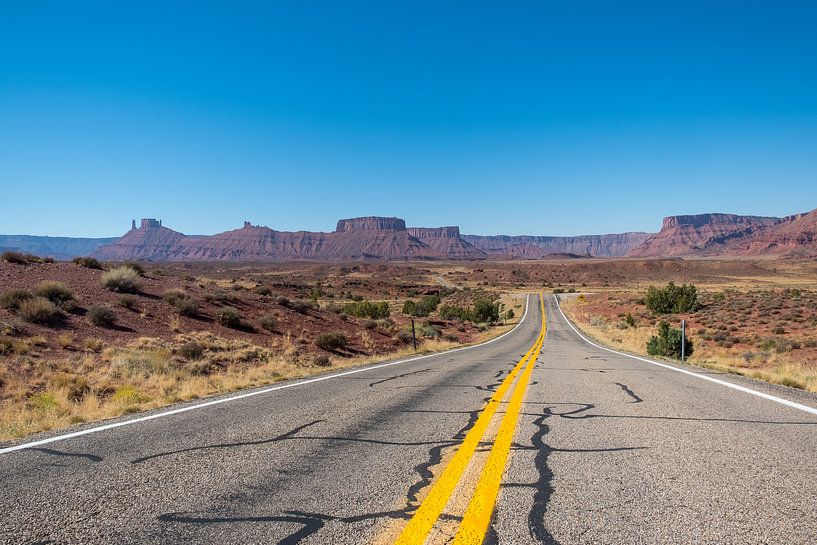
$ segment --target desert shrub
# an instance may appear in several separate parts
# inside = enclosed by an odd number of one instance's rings
[[[11,290],[13,291],[6,292],[0,295],[0,307],[4,308],[11,311],[16,311],[21,303],[34,297],[29,292],[22,290]]]
[[[671,281],[665,288],[660,288],[653,286],[649,286],[645,299],[645,305],[653,312],[657,314],[662,314],[692,312],[699,308],[697,289],[694,285],[689,285],[685,284],[678,286]]]
[[[72,347],[75,341],[74,336],[70,333],[63,333],[57,337],[56,341],[59,346],[64,349],[68,349]]]
[[[191,297],[187,297],[177,301],[173,306],[177,313],[183,316],[194,317],[199,314],[199,302]]]
[[[767,337],[762,339],[758,342],[758,346],[761,350],[769,352],[773,351],[774,352],[780,354],[791,352],[793,350],[800,348],[800,344],[794,341],[785,338],[777,337]]]
[[[55,320],[59,315],[59,309],[48,299],[41,297],[36,297],[22,301],[19,305],[17,311],[20,316],[26,321],[33,323],[44,324]]]
[[[255,288],[254,292],[259,295],[264,296],[271,296],[273,293],[272,289],[266,286],[259,286]]]
[[[198,315],[199,309],[199,303],[187,293],[179,289],[171,289],[163,294],[163,300],[172,306],[180,315],[193,317]]]
[[[659,325],[658,335],[651,336],[647,343],[647,351],[649,355],[677,358],[681,358],[681,353],[682,333],[680,329],[671,328],[666,321],[662,321]],[[693,343],[686,337],[685,344],[685,354],[687,357],[692,355],[693,351]]]
[[[204,300],[211,303],[215,302],[219,303],[224,304],[232,300],[232,296],[227,292],[223,290],[218,290],[205,294],[203,297]]]
[[[47,299],[56,305],[61,306],[68,302],[73,300],[74,296],[72,292],[64,283],[53,281],[42,281],[34,289],[34,295]]]
[[[113,310],[107,307],[101,306],[92,306],[87,313],[88,320],[94,325],[101,327],[110,327],[115,325],[117,318]]]
[[[14,340],[8,337],[0,336],[0,355],[8,354],[12,352],[14,348]]]
[[[423,337],[430,338],[439,338],[442,333],[440,329],[430,324],[424,324],[420,326],[418,333]]]
[[[374,303],[366,300],[347,304],[343,307],[343,312],[348,315],[362,318],[379,319],[389,317],[390,313],[388,303],[384,302],[380,302]]]
[[[473,304],[472,313],[472,321],[482,323],[499,321],[499,305],[493,303],[486,298],[477,298]]]
[[[410,300],[412,299],[406,300],[402,308],[402,313],[409,316],[422,317],[426,317],[432,312],[436,310],[441,301],[440,295],[426,295],[418,301]]]
[[[378,324],[377,320],[372,319],[368,319],[363,322],[364,329],[365,328],[369,330],[373,330],[377,328]]]
[[[566,291],[562,288],[555,288],[552,290],[553,294],[561,294],[565,292]]]
[[[20,252],[12,251],[6,251],[2,253],[2,260],[8,263],[17,264],[27,264],[28,260],[24,254]]]
[[[274,331],[277,326],[278,321],[276,316],[267,314],[259,318],[259,322],[262,327],[263,328],[269,331]]]
[[[75,264],[91,269],[103,270],[103,266],[96,258],[88,257],[77,257],[72,260]]]
[[[341,314],[343,311],[343,306],[340,305],[336,303],[329,303],[323,307],[325,311],[330,312],[334,314]]]
[[[188,360],[199,360],[202,356],[204,352],[204,347],[200,344],[194,341],[189,341],[180,346],[178,350],[179,355]]]
[[[189,297],[189,295],[184,291],[180,289],[170,289],[164,293],[162,297],[164,301],[172,306],[178,301]]]
[[[785,333],[785,331],[784,327],[780,326],[777,326],[772,329],[772,333],[777,335],[781,335]]]
[[[608,324],[606,319],[602,316],[594,315],[590,317],[589,322],[591,326],[602,328],[606,328]]]
[[[327,367],[331,365],[331,359],[326,355],[321,354],[314,357],[312,364],[319,367]]]
[[[348,339],[342,332],[331,332],[329,333],[322,333],[317,336],[314,342],[317,347],[329,351],[334,351],[347,346],[348,344]]]
[[[140,289],[139,277],[139,273],[129,266],[119,266],[103,274],[101,278],[101,282],[104,288],[114,292],[129,293],[138,293]]]
[[[627,313],[627,314],[624,318],[624,323],[629,327],[634,327],[636,326],[636,322],[635,318],[631,313]]]
[[[122,263],[121,267],[126,267],[132,269],[138,276],[142,276],[145,274],[145,270],[141,264],[135,261],[127,261]]]
[[[295,300],[290,302],[289,307],[293,310],[299,313],[304,314],[310,309],[314,310],[318,310],[318,305],[316,302],[309,300]]]
[[[217,323],[225,327],[236,328],[240,327],[241,323],[241,316],[238,310],[232,307],[226,306],[219,309],[215,312],[214,317]]]
[[[513,309],[509,309],[505,314],[505,318],[508,319],[512,319],[515,317],[515,313]]]
[[[132,310],[136,307],[137,303],[137,299],[132,295],[128,294],[124,294],[119,296],[117,300],[117,304],[122,307],[127,309]]]
[[[468,319],[468,313],[467,309],[458,306],[452,305],[442,305],[439,309],[439,315],[441,319],[448,320],[459,320],[463,321]]]
[[[413,338],[412,334],[410,330],[402,330],[397,333],[395,338],[402,344],[409,344],[413,342]]]
[[[280,296],[276,298],[276,303],[281,306],[288,307],[289,307],[291,303],[290,299],[284,296]]]

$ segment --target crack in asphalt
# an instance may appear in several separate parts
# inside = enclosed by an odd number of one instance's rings
[[[619,386],[627,395],[631,397],[633,401],[629,403],[640,403],[644,400],[634,392],[631,388],[626,385],[622,383],[616,382],[615,384]]]
[[[304,429],[325,421],[326,420],[314,420],[314,421],[298,426],[287,432],[271,438],[259,440],[217,444],[200,446],[159,453],[135,459],[130,462],[132,464],[138,464],[149,460],[181,453],[205,450],[214,449],[231,448],[243,446],[254,446],[272,443],[289,439]]]
[[[431,371],[433,369],[429,368],[428,369],[424,369],[405,373],[383,379],[372,382],[367,386],[372,387],[378,384],[405,377],[425,372]]]

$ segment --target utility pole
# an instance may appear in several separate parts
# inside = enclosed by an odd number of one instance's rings
[[[682,335],[681,342],[681,360],[683,364],[685,361],[685,340],[686,342],[685,333],[685,321],[686,320],[682,319],[681,326],[681,331]]]
[[[413,346],[415,353],[417,350],[417,344],[415,328],[415,322],[413,318],[412,317],[411,322],[412,334]]]

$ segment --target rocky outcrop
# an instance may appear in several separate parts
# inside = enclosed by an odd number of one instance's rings
[[[95,257],[106,260],[128,260],[132,259],[147,260],[172,260],[177,253],[179,248],[185,241],[195,237],[187,237],[181,233],[161,226],[160,221],[151,219],[142,219],[140,228],[131,230],[111,244],[100,247],[92,253]]]
[[[719,249],[723,250],[726,241],[778,223],[782,219],[773,217],[745,216],[730,214],[711,213],[707,214],[671,216],[664,219],[661,231],[629,251],[626,255],[634,257],[672,257],[702,255],[715,252]]]
[[[432,228],[412,227],[407,230],[410,235],[431,248],[437,253],[451,259],[479,259],[487,257],[487,254],[463,239],[458,226],[446,226]]]
[[[365,217],[340,220],[335,232],[283,232],[245,222],[242,228],[210,236],[187,236],[162,226],[160,220],[145,219],[121,238],[96,250],[93,255],[106,260],[142,259],[147,260],[211,261],[223,260],[266,261],[300,259],[335,260],[374,259],[397,260],[452,259],[532,259],[629,256],[638,257],[733,256],[777,255],[787,257],[817,257],[817,210],[809,213],[782,218],[715,214],[672,216],[665,219],[661,231],[655,234],[637,232],[569,237],[535,236],[490,236],[462,235],[458,227],[452,226],[430,228],[418,227],[407,228],[404,220],[397,218]],[[25,247],[14,240],[4,241],[0,236],[0,246]]]
[[[537,259],[556,254],[589,255],[595,257],[618,257],[626,255],[630,250],[653,235],[649,233],[629,232],[627,233],[599,235],[586,235],[570,237],[544,236],[531,236],[525,235],[517,236],[499,235],[493,236],[463,235],[464,240],[490,255],[533,259]]]
[[[406,224],[404,220],[396,217],[360,217],[358,218],[342,219],[337,222],[336,232],[345,232],[357,230],[381,230],[406,231]]]
[[[706,254],[713,255],[759,256],[771,255],[794,258],[812,258],[817,257],[817,209],[808,213],[789,216],[771,224],[752,227],[732,236],[714,241],[706,247]]]

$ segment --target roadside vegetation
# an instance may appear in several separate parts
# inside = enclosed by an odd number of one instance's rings
[[[0,440],[157,407],[181,401],[411,354],[433,352],[488,339],[509,329],[500,320],[523,308],[523,301],[488,290],[475,285],[459,289],[441,286],[428,270],[411,268],[403,276],[382,273],[383,265],[328,266],[334,273],[316,276],[316,268],[300,266],[299,273],[273,274],[278,265],[234,269],[215,266],[146,265],[135,263],[103,264],[88,257],[65,263],[0,263],[4,284],[0,289]],[[418,346],[415,352],[410,323],[413,318]],[[440,316],[442,308],[456,309],[449,318]]]
[[[593,337],[608,345],[634,353],[651,355],[676,360],[680,357],[680,321],[686,320],[688,363],[721,371],[743,375],[765,381],[817,392],[817,292],[799,288],[709,290],[702,293],[693,285],[681,286],[670,284],[663,288],[648,288],[644,297],[633,291],[599,293],[563,300],[563,308],[573,321]]]

